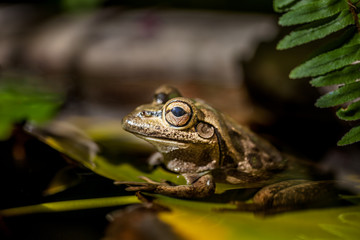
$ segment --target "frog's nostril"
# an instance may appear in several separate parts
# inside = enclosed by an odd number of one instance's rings
[[[139,112],[139,117],[151,117],[153,115],[151,111],[144,110],[144,111]]]

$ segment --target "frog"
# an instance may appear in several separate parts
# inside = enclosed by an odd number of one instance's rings
[[[281,152],[269,142],[246,127],[239,124],[229,116],[214,108],[202,100],[184,97],[177,88],[167,85],[162,85],[155,92],[152,102],[138,107],[123,118],[122,125],[123,129],[148,142],[154,146],[158,152],[150,158],[151,165],[161,165],[168,170],[184,177],[187,183],[183,185],[177,185],[167,182],[156,182],[150,179],[143,177],[144,182],[119,182],[117,183],[127,185],[126,191],[141,191],[188,199],[207,199],[215,194],[216,184],[224,183],[257,190],[253,197],[251,203],[237,202],[237,209],[253,211],[268,209],[285,210],[291,208],[300,208],[311,205],[321,204],[323,199],[328,199],[334,197],[333,188],[334,183],[330,180],[312,180],[309,176],[313,171],[311,163],[294,158]]]

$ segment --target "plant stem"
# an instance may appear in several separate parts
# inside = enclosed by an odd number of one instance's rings
[[[358,0],[358,2],[354,4],[349,0],[347,0],[347,4],[349,5],[350,11],[353,17],[358,33],[360,34],[360,24],[358,16],[356,11],[357,9],[356,4],[360,3],[359,2]]]

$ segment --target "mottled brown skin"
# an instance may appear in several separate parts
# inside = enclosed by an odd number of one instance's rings
[[[320,198],[328,196],[329,182],[317,182],[306,180],[308,168],[302,163],[285,156],[270,144],[259,137],[252,132],[236,123],[231,119],[202,101],[182,97],[176,88],[163,86],[156,90],[153,102],[149,104],[140,106],[123,119],[123,128],[141,138],[151,143],[162,154],[153,162],[162,163],[168,170],[184,175],[188,185],[179,185],[175,186],[164,183],[158,183],[145,178],[146,182],[119,182],[130,186],[126,190],[135,191],[145,191],[183,198],[202,198],[210,196],[215,193],[215,182],[222,182],[241,185],[243,187],[264,187],[253,197],[253,202],[247,210],[272,208],[277,209],[287,209],[291,207],[304,206],[317,202]],[[239,209],[245,208],[240,203]]]

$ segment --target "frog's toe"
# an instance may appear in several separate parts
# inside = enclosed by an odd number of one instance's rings
[[[142,180],[143,180],[147,183],[153,184],[156,185],[162,184],[149,178],[144,176],[143,176],[138,177]]]
[[[158,186],[154,184],[144,183],[146,184],[142,184],[137,186],[132,185],[125,188],[126,191],[143,191],[150,192],[154,191],[157,187]]]
[[[172,185],[166,182],[158,182],[151,180],[151,179],[144,176],[138,177],[146,182],[125,181],[118,181],[114,182],[114,184],[119,185],[126,185],[128,186],[124,189],[127,191],[141,191],[152,192],[159,186],[170,186]]]
[[[160,182],[155,181],[149,178],[144,176],[142,176],[138,177],[148,183],[156,185],[161,185],[176,186],[176,184],[171,182],[172,181],[163,180]]]
[[[140,185],[138,186],[150,184],[146,182],[142,182],[128,181],[115,181],[114,184],[117,185],[122,185],[135,186]]]

